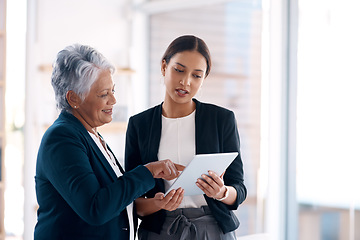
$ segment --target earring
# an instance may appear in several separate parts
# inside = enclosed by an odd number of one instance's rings
[[[74,106],[75,110],[77,107],[78,106]]]

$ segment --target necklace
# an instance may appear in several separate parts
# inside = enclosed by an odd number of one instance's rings
[[[107,149],[105,140],[99,135],[97,135],[99,139],[105,150],[105,151],[109,157],[114,166],[117,166],[116,160],[115,159],[113,155],[112,157],[112,154],[108,152],[108,149]]]

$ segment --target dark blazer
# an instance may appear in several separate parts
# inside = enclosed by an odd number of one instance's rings
[[[38,221],[35,228],[34,240],[73,240],[98,240],[102,239],[111,240],[129,239],[129,227],[126,207],[135,199],[154,187],[154,179],[146,167],[140,166],[118,178],[98,147],[79,120],[67,112],[62,112],[54,123],[44,134],[39,150],[37,160],[35,181],[36,185],[36,193],[39,206],[38,211]]]
[[[224,176],[224,181],[226,185],[233,186],[237,191],[237,198],[235,204],[231,206],[215,200],[204,195],[208,205],[223,232],[226,233],[235,230],[239,225],[239,221],[231,210],[234,210],[245,200],[247,192],[244,182],[243,171],[243,164],[240,155],[240,142],[235,117],[233,112],[224,108],[215,105],[203,103],[193,99],[196,104],[195,122],[196,150],[196,154],[235,152],[239,152],[238,156],[228,168]],[[158,160],[157,156],[158,152],[161,134],[162,103],[143,112],[131,117],[129,120],[126,137],[125,156],[125,165],[126,171],[130,171],[138,166],[149,162]],[[165,218],[165,211],[162,210],[148,216],[142,218],[141,227],[150,231],[159,233]],[[151,198],[158,192],[165,192],[164,181],[156,178],[156,183],[154,188],[144,195]]]

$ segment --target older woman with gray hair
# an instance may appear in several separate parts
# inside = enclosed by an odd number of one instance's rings
[[[96,50],[88,46],[76,44],[68,47],[58,53],[51,79],[58,108],[61,112],[56,120],[44,134],[38,153],[35,180],[38,205],[38,221],[35,228],[34,236],[35,240],[108,239],[106,240],[134,239],[134,233],[132,217],[132,202],[155,186],[155,178],[174,179],[184,167],[167,160],[145,164],[125,173],[115,156],[102,137],[97,131],[97,127],[112,121],[113,106],[116,102],[112,77],[115,68]]]

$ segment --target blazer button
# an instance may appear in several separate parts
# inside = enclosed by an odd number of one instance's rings
[[[128,228],[122,228],[122,230],[127,231],[128,231]]]

